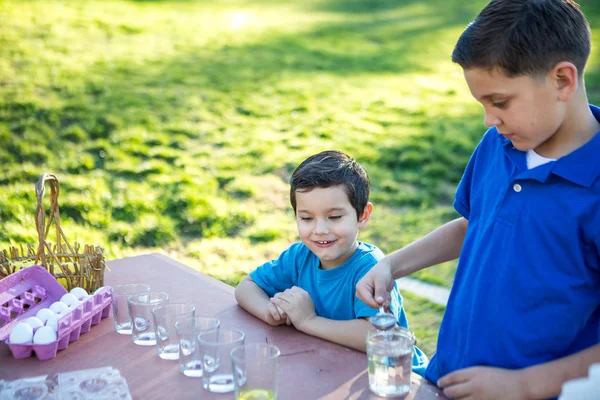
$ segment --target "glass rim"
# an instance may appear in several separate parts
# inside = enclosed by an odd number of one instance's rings
[[[230,351],[230,358],[234,361],[239,362],[243,362],[244,360],[238,353],[244,350],[253,349],[267,348],[274,351],[265,356],[267,357],[263,360],[267,361],[274,360],[278,359],[281,354],[280,349],[276,346],[272,344],[260,343],[250,343],[246,344],[242,344],[235,347]]]
[[[377,330],[377,329],[369,331],[367,335],[367,339],[377,336],[391,336],[398,335],[403,337],[409,340],[413,345],[416,344],[416,337],[413,332],[409,329],[404,327],[397,327],[387,330]]]
[[[187,317],[179,319],[175,323],[175,327],[178,332],[196,332],[200,333],[205,331],[219,329],[220,327],[220,320],[214,317],[208,317],[198,316],[200,317],[190,316],[192,317]],[[216,325],[211,327],[205,328],[196,328],[195,320],[200,320],[215,321]],[[182,327],[180,323],[185,321],[189,321],[194,320],[194,327],[187,327],[189,326]]]
[[[142,305],[155,306],[155,307],[163,305],[162,302],[167,301],[168,303],[169,295],[165,292],[153,292],[147,293],[143,292],[141,293],[132,294],[132,295],[128,297],[128,303],[135,305]],[[148,301],[143,301],[134,299],[137,295],[138,299],[141,296],[151,296],[153,295],[164,295],[163,298],[157,299],[161,302],[152,303],[149,298]]]
[[[145,293],[150,291],[150,285],[143,283],[128,283],[122,284],[112,285],[110,290],[111,294],[120,295],[132,295]],[[144,287],[140,290],[128,291],[121,291],[115,290],[115,288],[120,289],[131,288],[136,287]]]
[[[197,335],[197,339],[200,344],[211,346],[224,345],[229,345],[236,344],[236,346],[241,342],[245,341],[245,333],[238,329],[234,329],[228,328],[230,329],[220,329],[217,334],[217,340],[201,340],[200,338],[202,335],[212,333],[213,330],[202,331]],[[232,332],[238,335],[238,337],[232,340],[227,341],[219,340],[221,335],[226,332]]]
[[[182,315],[187,314],[190,312],[194,312],[196,308],[195,305],[188,303],[170,303],[166,304],[163,304],[156,307],[152,310],[152,314],[157,314],[157,310],[159,310],[167,308],[174,308],[177,306],[182,306],[182,305],[187,307],[189,308],[185,311],[180,312],[176,312],[175,315]]]

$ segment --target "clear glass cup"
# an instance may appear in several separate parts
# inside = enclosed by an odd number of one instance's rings
[[[195,306],[191,304],[181,303],[172,303],[155,307],[152,311],[156,336],[156,344],[159,357],[168,360],[179,360],[179,344],[176,332],[175,325],[176,321],[185,318],[195,316]]]
[[[388,330],[372,330],[368,332],[366,341],[367,347],[369,389],[375,394],[382,397],[403,397],[409,394],[411,386],[412,360],[415,342],[415,338],[412,332],[407,329],[398,327]]]
[[[152,312],[154,308],[168,303],[168,294],[164,292],[152,292],[148,294],[139,294],[130,296],[128,302],[129,312],[133,321],[132,328],[132,335],[133,343],[142,346],[152,346],[156,345],[156,336]]]
[[[200,356],[199,347],[197,339],[199,333],[209,330],[219,330],[220,322],[217,318],[203,317],[190,317],[176,321],[175,326],[179,342],[180,355],[179,356],[180,372],[189,377],[202,377],[202,360]]]
[[[258,399],[265,400],[276,400],[278,397],[278,364],[280,351],[276,346],[267,344],[254,343],[236,347],[232,349],[230,355],[234,379],[235,399],[240,400]]]
[[[230,353],[233,348],[243,344],[245,339],[245,334],[239,330],[231,329],[221,329],[209,331],[201,332],[198,337],[200,356],[203,362],[203,388],[211,392],[218,393],[225,393],[234,391],[234,382],[232,364],[230,360]]]
[[[128,298],[133,295],[144,294],[150,294],[150,286],[147,284],[137,284],[122,284],[111,286],[111,292],[113,316],[115,331],[120,334],[131,335],[132,333],[132,321],[128,307]]]

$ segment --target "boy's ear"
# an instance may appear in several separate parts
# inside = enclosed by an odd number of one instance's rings
[[[373,208],[373,204],[370,202],[368,202],[363,211],[363,212],[360,217],[358,223],[358,227],[360,228],[364,228],[367,224],[370,218]]]
[[[558,100],[563,101],[568,101],[575,92],[577,91],[579,83],[579,73],[575,65],[569,62],[560,62],[551,70],[551,76],[558,92]]]

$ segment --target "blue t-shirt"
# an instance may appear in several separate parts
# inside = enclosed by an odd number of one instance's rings
[[[511,142],[500,136],[494,127],[485,134],[470,160],[456,193],[455,208],[469,222],[452,290],[439,333],[437,351],[426,372],[426,377],[434,382],[442,376],[455,370],[476,365],[517,369],[539,364],[570,355],[600,342],[600,132],[582,147],[558,160],[527,170],[526,153],[515,149]],[[596,118],[600,121],[600,109],[590,106]]]
[[[293,286],[297,286],[307,291],[314,303],[316,315],[335,320],[348,320],[375,315],[378,311],[368,306],[355,295],[355,287],[358,281],[383,257],[383,253],[376,247],[365,243],[359,242],[357,250],[345,263],[331,270],[324,270],[320,268],[320,259],[301,241],[293,244],[276,259],[270,261],[256,268],[250,275],[251,279],[270,297]]]
[[[311,297],[315,306],[315,311],[318,316],[334,320],[350,320],[374,315],[379,311],[368,306],[355,295],[357,282],[385,255],[376,247],[359,241],[357,249],[345,263],[331,270],[324,270],[320,268],[320,260],[302,241],[293,244],[276,259],[263,264],[250,273],[251,279],[270,297],[293,286],[297,286],[307,291]],[[395,284],[391,296],[392,300],[390,308],[396,317],[400,326],[408,328],[408,323],[402,302],[402,298]],[[428,361],[427,357],[416,345],[413,357],[413,371],[421,375],[424,374]]]

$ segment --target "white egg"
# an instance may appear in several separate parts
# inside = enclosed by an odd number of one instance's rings
[[[76,287],[72,289],[71,289],[70,293],[74,295],[78,300],[82,300],[84,297],[88,295],[87,291],[84,289],[80,287]]]
[[[81,301],[86,301],[90,299],[90,298],[94,298],[92,297],[94,296],[89,294],[87,295],[83,298],[82,297]]]
[[[63,314],[68,310],[68,306],[66,304],[59,301],[58,301],[51,304],[50,309],[51,310],[57,314],[59,315]]]
[[[32,327],[35,330],[45,325],[44,324],[44,323],[40,318],[33,316],[26,319],[25,322],[26,323]]]
[[[78,301],[77,297],[74,295],[70,293],[66,293],[61,297],[60,301],[70,307],[70,306]]]
[[[36,317],[40,319],[43,323],[47,323],[46,322],[50,316],[56,315],[56,313],[48,308],[42,308],[37,312]]]
[[[83,301],[78,300],[69,306],[70,310],[72,310],[76,308],[83,303],[81,302]]]
[[[47,321],[46,320],[45,326],[51,327],[56,333],[58,329],[58,321],[60,318],[60,316],[55,314],[50,316],[49,317]]]
[[[32,342],[33,334],[33,329],[28,323],[21,322],[14,326],[10,334],[9,339],[10,344],[23,344]]]
[[[33,340],[34,344],[46,344],[54,342],[57,340],[57,334],[52,328],[48,326],[44,326],[37,330],[34,336],[33,335]]]
[[[103,287],[101,287],[97,289],[93,292],[94,295],[98,293],[100,290],[104,289],[104,285]]]

